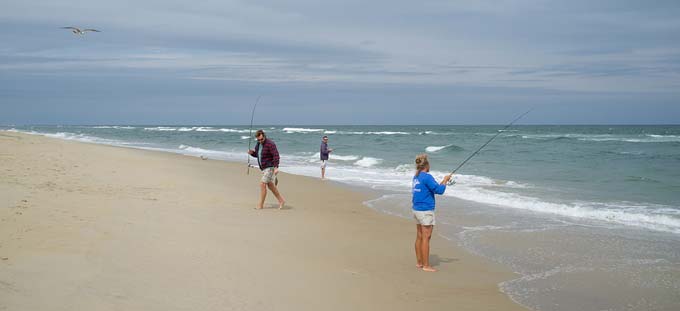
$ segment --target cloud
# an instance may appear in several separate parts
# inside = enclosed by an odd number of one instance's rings
[[[449,88],[472,87],[484,92],[489,89],[515,90],[538,96],[534,90],[609,93],[641,92],[649,95],[676,92],[680,83],[680,2],[666,0],[649,3],[631,0],[575,1],[538,0],[466,1],[357,1],[268,0],[260,1],[208,0],[188,4],[179,0],[113,1],[40,0],[28,1],[9,0],[4,2],[0,15],[0,41],[5,42],[0,49],[0,72],[40,88],[47,81],[38,77],[69,77],[74,81],[93,80],[115,85],[126,79],[163,79],[188,88],[184,92],[200,92],[202,84],[247,85],[259,83],[269,88],[273,84],[292,82],[306,84],[309,90],[329,84],[344,86],[396,84],[421,96],[427,96],[424,86]],[[103,32],[78,37],[59,27],[72,25],[98,28]],[[5,88],[5,94],[15,94]]]

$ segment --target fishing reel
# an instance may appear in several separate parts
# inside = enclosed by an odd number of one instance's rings
[[[453,178],[453,174],[455,173],[451,173],[450,177],[451,175],[451,177],[447,183],[446,182],[447,186],[451,186],[456,184],[456,182]]]

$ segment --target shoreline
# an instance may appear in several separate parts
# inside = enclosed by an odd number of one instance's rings
[[[500,291],[498,285],[514,276],[509,269],[470,253],[439,236],[434,237],[432,256],[440,271],[432,274],[415,270],[412,249],[412,222],[376,211],[364,205],[370,195],[313,178],[282,173],[281,190],[289,205],[286,210],[253,211],[257,194],[257,174],[244,175],[242,165],[163,152],[62,140],[39,136],[3,131],[0,137],[3,177],[0,181],[0,194],[8,198],[2,207],[0,234],[5,237],[0,244],[0,308],[13,309],[75,308],[172,310],[195,309],[212,310],[227,307],[239,309],[391,309],[404,310],[423,306],[440,310],[526,310]],[[274,203],[269,193],[266,206]]]

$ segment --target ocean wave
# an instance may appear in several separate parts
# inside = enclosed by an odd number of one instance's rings
[[[334,135],[335,134],[342,135],[409,135],[412,134],[408,132],[394,131],[335,131]]]
[[[367,134],[374,135],[409,135],[411,134],[407,132],[389,131],[382,131],[378,132],[367,132]]]
[[[239,129],[225,128],[221,128],[217,130],[221,132],[239,133],[250,133],[251,131],[252,130],[246,129]]]
[[[354,165],[367,168],[372,167],[376,165],[381,163],[383,160],[378,158],[368,157],[364,157],[354,163]]]
[[[194,131],[197,132],[218,132],[239,133],[248,133],[251,131],[247,129],[220,128],[208,127],[194,126],[196,127],[166,127],[161,126],[157,127],[145,127],[144,130],[149,131],[167,131],[190,132]]]
[[[592,220],[623,225],[632,226],[661,231],[680,233],[680,218],[672,215],[651,213],[648,205],[635,205],[620,203],[577,202],[563,203],[548,202],[537,198],[524,196],[514,193],[495,191],[477,187],[457,186],[455,190],[447,193],[446,195],[481,203],[510,208],[536,212],[553,214],[587,220]]]
[[[356,161],[360,159],[361,159],[361,157],[356,155],[339,155],[331,153],[328,158],[332,161]],[[303,154],[308,155],[308,161],[306,162],[318,162],[320,159],[320,152],[315,152],[317,153],[305,153]]]
[[[101,129],[134,129],[137,127],[127,126],[93,126],[90,128]]]
[[[177,129],[178,128],[168,127],[145,127],[144,130],[151,131],[176,131]]]
[[[320,129],[302,128],[284,128],[281,130],[287,133],[310,133],[326,131],[324,129]]]
[[[330,157],[331,160],[350,161],[356,161],[360,159],[362,157],[355,155],[345,155],[347,156],[331,154]]]
[[[205,149],[181,144],[178,148],[182,150],[187,152],[200,154],[202,155],[204,154],[219,153],[219,151]]]
[[[146,145],[149,145],[149,143],[141,142],[123,141],[119,140],[102,138],[88,135],[81,133],[62,132],[50,133],[22,130],[15,129],[11,129],[7,131],[35,135],[37,135],[65,140],[70,140],[82,142],[91,143],[110,145],[120,146],[125,147],[138,146],[141,148]]]
[[[429,146],[425,148],[425,151],[429,153],[433,153],[446,149],[459,151],[464,149],[463,148],[455,145],[453,144],[448,144],[450,145],[440,146]]]
[[[429,146],[425,148],[426,152],[428,152],[433,153],[441,150],[446,148],[451,145],[446,145],[444,146]]]
[[[654,135],[654,134],[630,136],[629,135],[595,134],[527,134],[523,135],[507,135],[507,137],[520,137],[524,139],[530,139],[552,141],[569,139],[590,142],[604,142],[611,141],[616,142],[641,143],[657,143],[680,142],[680,136],[672,135]]]
[[[400,172],[414,172],[415,170],[415,164],[401,164],[394,168],[395,171]]]

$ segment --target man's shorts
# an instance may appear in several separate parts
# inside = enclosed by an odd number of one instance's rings
[[[435,225],[435,215],[434,210],[428,211],[419,211],[413,210],[413,215],[418,224],[426,226],[431,226]]]
[[[274,167],[269,167],[262,170],[262,174],[261,182],[267,184],[271,182],[274,182],[276,178],[276,176],[274,173]]]
[[[321,160],[321,164],[320,167],[322,168],[326,168],[326,166],[328,161],[326,160]]]

